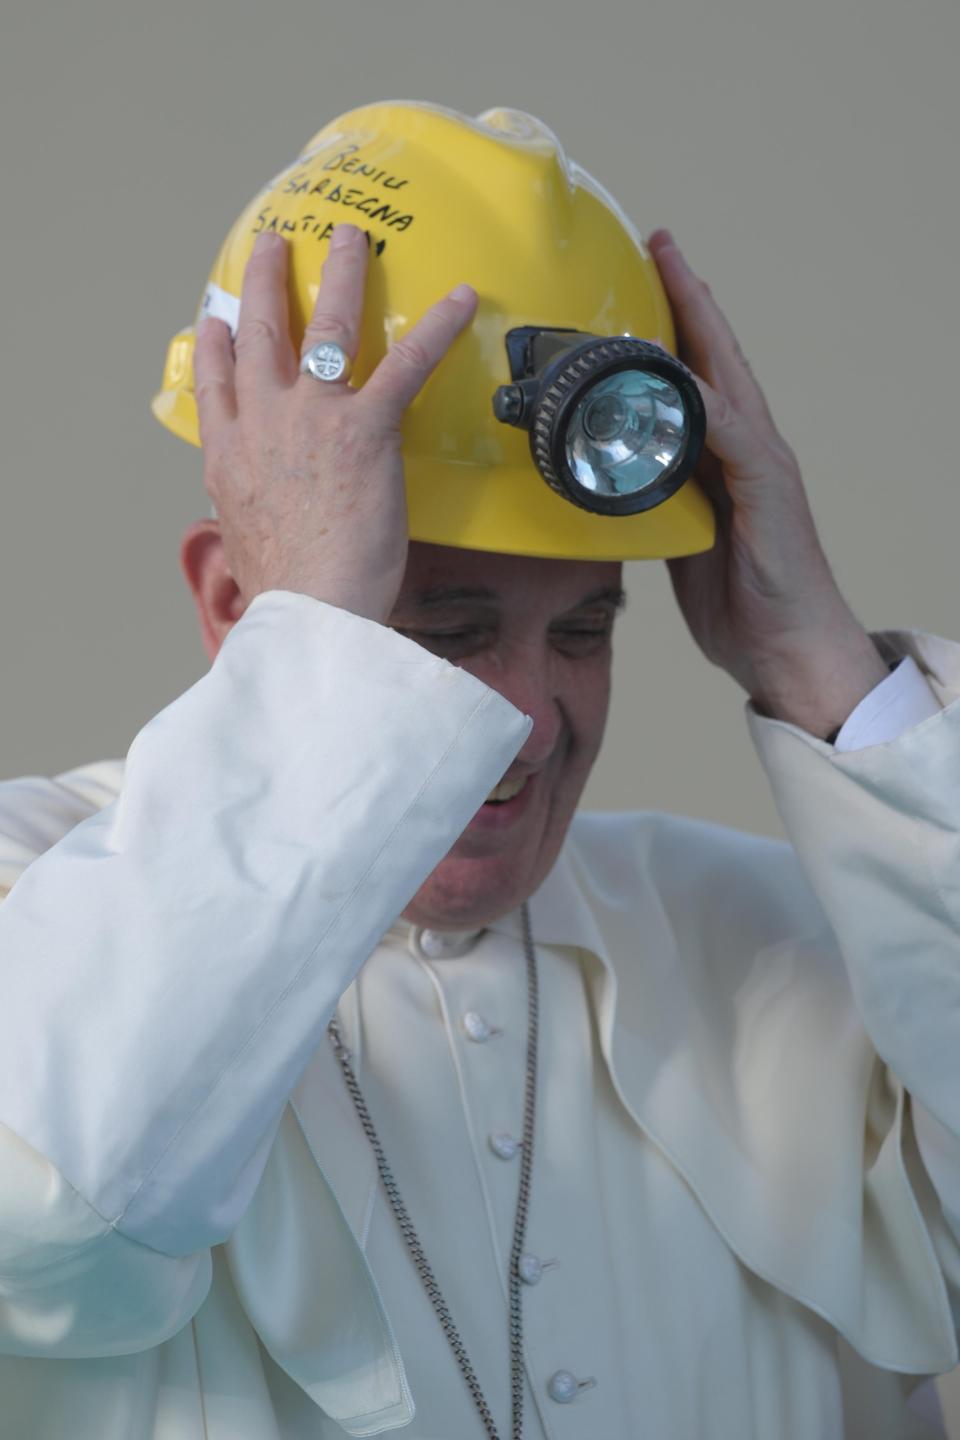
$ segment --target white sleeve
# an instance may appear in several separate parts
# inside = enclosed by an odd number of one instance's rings
[[[172,1304],[187,1312],[202,1299],[196,1256],[231,1234],[258,1182],[284,1106],[338,999],[379,939],[464,828],[519,751],[532,722],[475,678],[383,627],[299,594],[277,591],[258,596],[228,637],[209,674],[146,725],[131,748],[118,801],[82,822],[25,870],[0,908],[4,1000],[0,1010],[0,1122],[10,1132],[0,1162],[0,1330],[6,1277],[13,1297],[46,1285],[100,1247],[141,1251],[148,1270],[166,1257],[193,1257],[170,1284]],[[44,1222],[37,1221],[36,1157],[56,1176]]]
[[[894,697],[898,734],[873,730],[871,742],[844,753],[790,723],[763,717],[748,707],[748,722],[786,830],[837,937],[861,1020],[891,1080],[910,1098],[907,1113],[933,1195],[923,1198],[924,1176],[914,1168],[911,1135],[904,1140],[902,1174],[909,1174],[916,1206],[930,1235],[960,1334],[960,790],[957,761],[960,750],[960,644],[918,632],[882,632],[888,647],[905,654],[906,686],[911,689],[910,667],[916,666],[934,702],[915,692],[916,709]],[[878,687],[878,692],[899,678],[899,669]]]
[[[897,740],[914,726],[938,713],[942,708],[927,679],[913,657],[908,655],[902,659],[893,671],[861,701],[842,727],[833,746],[837,752],[848,753]],[[922,1157],[944,1207],[945,1214],[955,1233],[960,1236],[960,1210],[949,1210],[951,1197],[960,1197],[960,1144],[914,1096],[912,1107],[913,1123]]]

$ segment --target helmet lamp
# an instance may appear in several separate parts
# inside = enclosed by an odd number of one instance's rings
[[[659,345],[627,335],[604,337],[571,330],[526,326],[510,330],[505,339],[513,382],[498,387],[492,399],[496,419],[528,431],[532,458],[549,487],[574,504],[601,515],[624,516],[652,509],[674,495],[694,471],[702,449],[706,427],[703,402],[692,372]]]

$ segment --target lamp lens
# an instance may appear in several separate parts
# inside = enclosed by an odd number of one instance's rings
[[[638,494],[660,481],[679,456],[686,436],[686,418],[680,392],[669,380],[645,371],[627,368],[591,386],[574,409],[567,428],[565,449],[568,466],[579,486],[594,494],[613,497]]]

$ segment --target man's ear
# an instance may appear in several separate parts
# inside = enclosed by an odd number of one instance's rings
[[[224,639],[246,608],[239,589],[228,568],[223,546],[219,523],[215,518],[194,522],[185,533],[181,542],[180,555],[181,567],[192,594],[198,615],[203,645],[212,663],[216,657]]]

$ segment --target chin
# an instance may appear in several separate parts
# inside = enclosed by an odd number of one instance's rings
[[[562,777],[561,783],[547,783],[544,775],[510,804],[518,807],[511,815],[505,806],[496,812],[498,818],[478,815],[428,877],[402,913],[408,923],[431,929],[452,931],[481,929],[515,910],[538,889],[556,862],[575,812],[590,766],[585,767]]]
[[[490,856],[458,856],[454,850],[435,869],[417,892],[403,913],[403,918],[411,923],[438,930],[466,930],[482,928],[514,910],[536,890],[554,863],[562,842],[562,839],[544,855],[541,847],[529,864],[518,863],[516,855]]]

